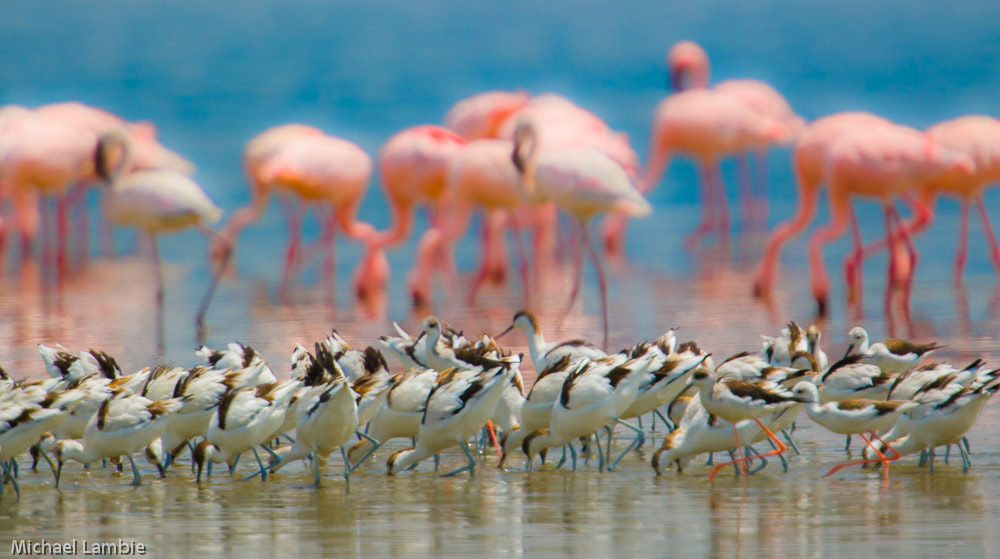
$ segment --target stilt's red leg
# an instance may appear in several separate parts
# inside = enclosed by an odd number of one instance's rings
[[[734,436],[736,441],[736,447],[741,457],[732,461],[716,464],[713,468],[707,480],[711,482],[720,470],[724,467],[740,463],[744,463],[744,474],[745,472],[745,464],[746,458],[742,456],[742,446],[739,437],[738,431],[735,422],[733,425]]]

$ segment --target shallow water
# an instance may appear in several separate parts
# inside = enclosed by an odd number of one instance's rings
[[[127,2],[8,5],[0,22],[0,103],[38,104],[75,99],[158,124],[162,140],[199,164],[197,178],[228,213],[249,199],[239,165],[242,143],[269,125],[303,121],[355,141],[373,155],[388,136],[402,127],[439,120],[454,100],[484,90],[501,88],[563,93],[628,134],[640,155],[646,150],[650,114],[664,94],[663,55],[678,38],[697,39],[713,57],[714,80],[748,76],[770,81],[809,119],[840,110],[869,110],[917,127],[968,113],[998,114],[1000,43],[996,39],[997,6],[979,2],[841,2],[824,7],[791,2],[634,3],[627,9],[600,2],[510,2],[492,7],[443,0],[413,4],[300,1],[285,5],[253,0],[237,3],[174,2],[170,8]],[[843,456],[842,440],[801,419],[796,434],[802,450],[784,474],[776,462],[750,479],[745,498],[739,478],[724,474],[708,485],[704,466],[654,478],[647,449],[624,460],[618,472],[496,471],[494,456],[484,457],[475,477],[438,478],[425,463],[416,475],[384,476],[386,452],[356,475],[346,496],[335,456],[319,492],[306,488],[311,476],[299,465],[262,484],[217,475],[197,486],[182,464],[161,481],[143,461],[146,483],[135,490],[108,470],[67,465],[63,489],[54,490],[49,474],[22,473],[22,498],[0,497],[0,553],[13,538],[137,540],[155,556],[230,555],[248,556],[468,556],[473,554],[765,556],[996,556],[1000,468],[999,411],[994,401],[970,433],[974,467],[965,475],[953,460],[930,475],[909,456],[893,469],[888,487],[878,475],[849,469],[828,480],[820,476]],[[624,262],[609,262],[611,347],[623,347],[675,327],[718,357],[759,346],[759,333],[775,334],[787,320],[812,321],[804,237],[787,245],[772,307],[751,298],[750,280],[765,237],[738,233],[731,247],[713,243],[689,253],[680,244],[699,218],[694,165],[679,160],[652,194],[655,216],[632,224]],[[472,233],[456,248],[460,274],[454,286],[440,286],[430,309],[412,312],[404,286],[416,245],[413,238],[389,256],[393,274],[386,298],[365,304],[352,300],[350,284],[359,248],[339,239],[333,275],[314,260],[284,294],[277,289],[285,233],[279,211],[273,208],[243,234],[233,273],[224,281],[209,315],[208,345],[249,342],[283,375],[294,343],[310,345],[334,328],[359,347],[391,332],[393,319],[414,331],[425,312],[434,312],[467,333],[499,333],[524,303],[516,276],[468,301],[468,288],[478,255],[478,237]],[[119,258],[94,257],[57,286],[35,263],[19,264],[9,253],[0,286],[0,364],[16,378],[44,376],[35,344],[59,342],[76,351],[92,347],[113,353],[127,372],[158,363],[194,364],[194,312],[208,278],[204,239],[191,232],[163,239],[168,298],[159,332],[148,252],[126,232],[116,233]],[[952,288],[950,267],[958,225],[958,204],[945,200],[930,231],[916,242],[922,254],[911,315],[883,312],[885,258],[875,257],[865,266],[865,297],[859,311],[847,308],[839,268],[848,239],[827,246],[825,256],[833,275],[832,314],[822,325],[830,357],[842,355],[848,328],[863,323],[876,339],[890,335],[945,343],[938,356],[964,363],[978,357],[1000,363],[1000,290],[975,223],[964,287]],[[601,338],[596,279],[588,270],[581,300],[560,324],[572,274],[560,262],[533,290],[533,306],[550,338]],[[770,226],[792,214],[796,202],[787,149],[770,156]],[[359,216],[382,228],[390,223],[376,177]],[[879,207],[862,203],[858,214],[866,240],[882,234]],[[999,217],[997,192],[986,192],[989,214]],[[514,333],[502,342],[524,352],[524,337]],[[734,169],[723,166],[732,199]],[[309,221],[304,235],[315,238],[317,225]],[[450,453],[443,467],[462,464]]]

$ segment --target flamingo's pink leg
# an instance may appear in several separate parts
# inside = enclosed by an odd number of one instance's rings
[[[589,231],[586,222],[579,220],[580,228],[582,232],[584,242],[597,272],[601,302],[603,326],[603,343],[602,347],[606,352],[608,348],[609,327],[607,297],[607,282],[603,267],[600,261],[600,256],[591,241]]]
[[[984,204],[981,196],[976,199],[976,205],[979,217],[982,224],[985,236],[990,247],[990,253],[996,272],[1000,275],[1000,245],[997,240]]]
[[[685,241],[685,246],[690,249],[694,247],[701,239],[711,231],[716,221],[716,190],[713,180],[713,170],[714,162],[708,161],[704,161],[700,167],[701,175],[700,181],[702,194],[702,220],[693,232],[689,234]]]

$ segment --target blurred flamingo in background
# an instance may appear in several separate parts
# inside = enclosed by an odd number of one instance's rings
[[[596,214],[609,211],[639,217],[651,214],[652,207],[632,184],[625,170],[617,163],[602,153],[591,148],[541,148],[538,135],[531,121],[523,120],[516,129],[513,159],[521,178],[521,185],[526,194],[542,201],[550,202],[576,219],[584,242],[597,272],[601,297],[604,332],[603,347],[607,349],[608,335],[607,284],[599,256],[590,240],[588,223]],[[582,279],[583,257],[578,257],[574,285],[570,298],[570,307],[576,301]]]
[[[809,124],[798,137],[793,156],[793,162],[799,196],[799,204],[795,215],[775,227],[756,272],[754,283],[754,294],[758,297],[769,297],[774,283],[778,259],[782,246],[792,237],[807,228],[814,218],[818,204],[820,188],[823,178],[825,157],[830,147],[839,137],[856,129],[872,126],[892,126],[891,121],[873,114],[864,112],[844,112],[823,117]]]
[[[822,255],[823,244],[842,235],[850,220],[854,225],[855,246],[860,248],[860,234],[850,203],[851,195],[877,198],[883,203],[890,252],[886,302],[886,310],[891,312],[891,300],[894,284],[897,279],[897,243],[902,242],[909,257],[910,271],[915,267],[917,255],[894,205],[895,198],[925,181],[934,180],[947,173],[971,174],[975,168],[972,159],[961,152],[936,144],[932,137],[908,127],[877,125],[857,128],[845,133],[832,142],[825,154],[824,179],[827,184],[830,202],[831,221],[815,231],[808,241],[812,288],[820,316],[826,316],[829,299],[829,283]],[[909,287],[907,279],[907,285],[903,285],[904,309],[908,308]],[[850,276],[848,283],[852,292],[858,287]],[[860,256],[860,249],[856,248],[856,258]]]
[[[158,321],[158,339],[160,350],[164,348],[163,325],[164,282],[157,240],[158,235],[196,226],[211,238],[217,234],[204,224],[217,221],[223,212],[211,201],[199,185],[182,173],[168,169],[140,171],[132,171],[132,146],[130,136],[120,130],[101,135],[95,154],[95,168],[98,174],[110,184],[106,206],[108,217],[113,223],[142,230],[152,239],[153,257],[157,278],[156,302]],[[209,291],[196,319],[197,324],[202,325],[217,278],[213,278]],[[112,153],[120,149],[121,155],[112,167]]]
[[[221,267],[225,267],[239,234],[244,227],[257,220],[265,209],[272,190],[276,191],[285,213],[289,231],[289,241],[286,252],[281,290],[285,288],[293,270],[302,258],[301,228],[305,210],[300,204],[314,205],[318,210],[321,224],[321,241],[327,253],[327,273],[332,278],[334,237],[337,226],[350,238],[365,241],[368,252],[356,277],[377,283],[381,274],[387,273],[384,258],[374,244],[376,230],[370,224],[356,220],[358,208],[366,191],[372,172],[371,158],[354,143],[327,135],[313,127],[291,123],[270,129],[249,141],[244,152],[244,164],[251,187],[252,204],[234,212],[212,249],[213,255],[222,259]],[[329,210],[322,205],[329,203]],[[358,292],[366,291],[358,286]]]
[[[917,193],[920,203],[916,206],[921,209],[906,227],[908,234],[917,234],[931,224],[937,196],[942,194],[959,198],[961,203],[959,238],[954,265],[953,280],[956,286],[960,285],[968,255],[969,210],[971,205],[975,204],[990,251],[990,256],[996,271],[1000,276],[1000,249],[982,198],[985,187],[1000,181],[1000,121],[993,117],[982,115],[969,115],[939,123],[929,128],[926,132],[937,144],[957,150],[972,158],[975,168],[973,173],[951,171],[917,185]],[[882,239],[865,248],[865,256],[884,247],[888,240]]]
[[[529,94],[523,91],[508,92],[504,91],[490,91],[473,95],[469,97],[456,102],[444,117],[444,126],[468,140],[500,138],[499,129],[509,117],[524,108],[531,98]]]
[[[755,219],[762,223],[766,221],[766,152],[771,146],[791,142],[804,126],[804,119],[796,115],[782,95],[771,86],[763,82],[745,79],[720,82],[712,91],[727,96],[743,105],[740,109],[725,106],[718,98],[705,95],[685,96],[681,93],[708,89],[710,81],[710,61],[703,48],[691,41],[680,41],[671,48],[667,56],[669,82],[674,94],[658,104],[654,117],[651,145],[645,174],[640,189],[646,194],[660,182],[669,162],[668,152],[675,150],[697,158],[700,164],[704,211],[702,222],[687,243],[691,245],[714,228],[728,235],[729,220],[724,189],[718,170],[718,160],[729,155],[739,154],[739,174],[744,227]],[[605,249],[612,254],[621,254],[627,221],[618,216],[610,216],[603,224]],[[760,204],[755,201],[749,174],[748,151],[757,151]],[[770,120],[782,131],[761,134],[761,121]],[[725,116],[714,118],[712,113],[722,110]],[[747,134],[752,127],[759,131]]]
[[[49,202],[54,201],[56,216],[56,268],[59,278],[65,273],[67,261],[68,229],[69,222],[67,193],[74,184],[94,175],[94,150],[97,144],[97,134],[53,119],[45,118],[34,111],[18,107],[8,107],[3,111],[0,138],[0,182],[9,189],[19,230],[22,236],[23,258],[30,254],[31,242],[38,228],[37,208],[31,207],[39,194],[42,198],[43,261],[48,261],[51,250],[49,239]]]
[[[505,260],[502,245],[494,238],[502,229],[507,218],[530,201],[521,191],[518,174],[511,157],[514,143],[504,140],[478,140],[471,142],[452,160],[448,176],[449,203],[438,225],[422,235],[418,243],[418,252],[410,278],[410,294],[415,306],[423,306],[429,301],[434,270],[443,266],[453,272],[451,245],[466,232],[474,212],[481,208],[486,214],[483,226],[484,245],[483,262],[470,293],[470,299],[474,297],[478,288],[491,273],[496,273],[496,259]],[[526,281],[527,269],[519,232],[516,237],[522,258],[522,279]]]
[[[405,129],[392,136],[382,147],[378,156],[379,167],[383,188],[393,216],[393,225],[389,230],[380,233],[375,242],[380,246],[387,246],[397,243],[406,237],[412,229],[415,206],[422,203],[428,204],[432,225],[440,219],[441,207],[447,197],[447,174],[450,162],[464,149],[467,140],[446,128],[432,125],[422,125]]]
[[[37,108],[36,113],[41,116],[69,126],[79,127],[90,134],[101,134],[118,130],[127,134],[133,147],[132,165],[136,170],[171,169],[187,175],[192,175],[195,170],[194,164],[184,157],[165,147],[157,141],[157,127],[151,121],[128,122],[120,117],[102,109],[78,102],[72,101],[45,105]],[[86,191],[92,181],[85,178],[68,192],[71,213],[78,207],[79,218],[76,236],[80,255],[85,258],[88,250],[88,235],[89,229],[86,208],[79,208],[85,200]],[[108,250],[113,251],[110,228],[106,227],[104,231],[103,242]]]
[[[773,87],[765,82],[751,79],[730,79],[718,83],[711,89],[735,97],[759,113],[784,123],[790,129],[790,139],[794,139],[805,126],[805,120],[796,114],[786,99]],[[667,57],[667,66],[672,89],[676,92],[692,89],[704,89],[709,87],[711,66],[708,54],[699,44],[684,39],[675,44],[669,51]],[[767,172],[766,168],[768,144],[756,146],[757,178],[759,191],[755,197],[749,170],[749,153],[743,153],[738,157],[741,197],[741,206],[746,213],[744,219],[748,221],[758,220],[766,223],[767,198],[766,193]]]
[[[640,191],[646,194],[659,183],[674,152],[692,156],[700,162],[703,205],[703,219],[686,241],[690,247],[714,230],[724,237],[729,235],[729,220],[724,188],[717,163],[723,157],[758,146],[768,145],[789,139],[791,131],[784,123],[760,114],[732,97],[709,90],[692,90],[671,95],[662,101],[655,110],[649,156],[645,172],[639,183]],[[626,222],[619,215],[605,221],[605,247],[613,253],[622,246]]]

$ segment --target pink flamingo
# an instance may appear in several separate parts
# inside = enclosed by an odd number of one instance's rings
[[[379,235],[376,242],[377,246],[387,246],[399,242],[409,234],[413,225],[413,214],[417,204],[426,203],[431,206],[432,224],[440,220],[441,207],[447,196],[447,174],[450,162],[465,148],[466,141],[463,137],[443,127],[431,125],[423,125],[406,129],[392,136],[380,149],[378,160],[383,187],[393,215],[393,227]]]
[[[969,115],[946,121],[933,126],[925,132],[938,144],[957,150],[972,158],[975,168],[974,173],[949,172],[917,185],[918,207],[926,210],[917,212],[912,221],[906,228],[909,234],[917,234],[931,224],[937,196],[941,194],[957,197],[961,202],[960,229],[953,274],[954,283],[960,286],[968,254],[969,209],[975,204],[990,250],[990,255],[996,270],[1000,275],[1000,249],[982,199],[983,192],[987,186],[1000,180],[1000,120],[986,115]],[[865,255],[884,246],[884,239],[865,248]]]
[[[468,140],[500,138],[499,129],[509,117],[524,108],[531,98],[525,91],[508,92],[504,91],[491,91],[474,95],[459,101],[447,112],[444,118],[444,126]]]
[[[767,297],[771,292],[776,272],[778,257],[783,246],[788,240],[808,227],[815,215],[823,176],[825,158],[830,146],[841,136],[853,130],[873,126],[892,126],[891,122],[874,114],[862,112],[844,112],[823,117],[809,124],[798,137],[793,156],[793,163],[797,181],[799,204],[794,216],[775,227],[756,272],[754,283],[754,295],[760,297]]]
[[[513,143],[505,140],[478,140],[469,143],[453,160],[449,170],[447,187],[451,194],[447,209],[438,225],[423,234],[418,243],[418,253],[410,278],[410,293],[415,306],[423,306],[430,300],[432,275],[435,269],[442,266],[453,269],[449,256],[451,244],[467,230],[473,213],[479,208],[488,214],[484,230],[484,242],[488,250],[484,251],[484,263],[474,283],[470,299],[495,266],[487,260],[497,257],[495,240],[492,236],[497,234],[498,226],[489,224],[501,219],[497,215],[513,212],[530,202],[520,189],[518,173],[512,160]],[[522,280],[526,272],[526,265],[522,264]]]
[[[165,147],[157,141],[157,128],[152,122],[146,121],[132,123],[102,109],[74,101],[44,105],[35,110],[38,115],[66,125],[78,127],[90,134],[103,134],[116,131],[122,131],[128,136],[134,153],[131,165],[134,170],[147,170],[170,169],[189,176],[194,174],[195,166],[190,161]],[[88,221],[85,207],[80,213],[77,236],[82,254],[85,258],[88,245]],[[83,202],[86,190],[94,181],[84,180],[68,192],[71,209],[79,206]],[[105,246],[110,247],[112,241],[110,227],[104,229]]]
[[[371,225],[357,220],[356,214],[371,178],[372,164],[370,157],[354,143],[326,135],[313,127],[293,124],[273,128],[252,139],[247,145],[244,154],[244,162],[251,188],[252,201],[250,205],[235,211],[213,247],[212,253],[223,260],[220,270],[225,267],[240,231],[259,217],[265,209],[272,189],[278,192],[286,215],[290,237],[286,252],[282,285],[286,286],[291,270],[301,259],[301,226],[305,211],[298,202],[317,205],[327,203],[332,207],[329,215],[321,208],[322,240],[330,259],[326,266],[331,268],[334,234],[338,225],[349,238],[362,240],[368,244],[368,251],[356,277],[376,282],[384,269],[384,258],[372,244],[376,231]],[[366,291],[362,286],[357,286],[359,294]]]
[[[715,228],[723,235],[729,234],[729,219],[721,177],[718,172],[718,161],[723,157],[755,147],[786,140],[790,137],[790,131],[784,123],[760,114],[732,97],[709,90],[692,90],[670,95],[657,106],[654,114],[653,129],[647,166],[638,188],[646,195],[661,179],[673,153],[689,154],[699,160],[702,172],[701,184],[704,207],[702,221],[688,238],[687,245],[692,245]],[[605,244],[610,251],[621,246],[626,222],[617,215],[605,223]]]
[[[4,110],[0,140],[0,182],[9,187],[25,251],[22,257],[30,253],[30,243],[37,226],[35,215],[30,206],[36,195],[55,200],[57,237],[56,265],[59,277],[65,270],[68,239],[68,207],[66,194],[72,185],[94,175],[93,153],[97,143],[97,135],[73,126],[40,116],[37,112],[21,108]],[[49,211],[42,213],[42,231],[48,231]],[[43,258],[47,259],[49,250],[46,233],[43,237]]]
[[[933,180],[946,173],[955,172],[970,174],[974,171],[973,161],[961,152],[936,144],[931,137],[911,128],[900,126],[870,126],[855,129],[840,136],[827,149],[824,164],[824,177],[828,188],[831,216],[829,223],[817,229],[810,238],[809,251],[813,293],[817,303],[820,316],[825,316],[828,308],[829,282],[822,256],[822,245],[842,235],[853,215],[850,204],[851,195],[878,198],[884,206],[887,234],[891,255],[897,255],[897,243],[902,242],[909,254],[909,270],[914,269],[917,256],[893,202],[896,197],[924,181]],[[889,257],[889,285],[886,296],[887,311],[891,302],[892,286],[897,277],[897,258]],[[855,246],[861,245],[855,219]],[[910,290],[906,285],[903,292],[907,298]]]
[[[518,127],[515,134],[513,161],[520,175],[522,188],[526,194],[536,199],[550,202],[577,220],[583,239],[598,275],[604,329],[603,346],[607,348],[608,340],[607,284],[599,256],[590,241],[588,223],[596,214],[610,211],[629,216],[641,217],[651,213],[652,208],[639,191],[635,189],[624,169],[604,154],[591,148],[557,148],[541,149],[535,129],[530,121],[525,120]],[[575,302],[581,282],[583,261],[580,257],[569,305]]]
[[[559,95],[547,94],[535,97],[522,111],[508,119],[501,128],[501,137],[514,140],[515,131],[520,122],[529,120],[533,123],[538,135],[536,139],[540,149],[559,148],[592,148],[602,153],[620,165],[634,182],[641,169],[637,154],[633,149],[626,134],[613,131],[600,117]],[[536,262],[554,261],[556,214],[550,210],[543,210],[537,213]],[[625,216],[616,216],[624,220]]]
[[[731,154],[740,153],[739,164],[742,206],[747,213],[743,222],[749,222],[750,212],[756,207],[749,178],[749,162],[746,152],[757,151],[758,179],[761,186],[760,198],[766,203],[766,151],[770,146],[791,141],[803,127],[805,121],[795,113],[785,98],[770,85],[756,80],[743,79],[722,81],[712,89],[716,92],[729,96],[745,105],[749,110],[780,124],[786,129],[782,133],[767,137],[743,138],[742,142],[722,146],[726,141],[719,138],[712,140],[716,145],[710,149],[702,140],[697,140],[700,146],[693,150],[680,144],[679,149],[699,159],[702,164],[702,188],[706,210],[705,217],[694,236],[689,238],[689,245],[712,229],[713,215],[718,214],[720,228],[728,230],[728,210],[725,206],[724,191],[721,187],[721,179],[717,177],[716,163],[709,162]],[[710,60],[704,49],[692,41],[679,41],[668,51],[667,64],[671,86],[675,93],[707,89],[710,82]],[[611,253],[620,253],[623,245],[626,222],[617,215],[605,220],[604,229],[605,248]],[[652,146],[648,164],[650,168],[645,177],[644,192],[651,190],[660,180],[668,162],[661,154],[654,154]],[[713,135],[722,133],[732,135],[733,131],[720,130],[712,119],[699,124],[707,129],[699,132],[689,128],[697,122],[687,122],[685,134]],[[660,128],[674,126],[672,119],[659,120],[654,115],[654,137],[667,132]],[[706,96],[684,99],[680,106],[687,110],[697,103],[709,103]],[[750,117],[730,111],[730,117],[749,122]],[[761,209],[759,220],[766,221],[766,204]],[[658,116],[666,100],[657,107]],[[663,169],[653,169],[653,165],[661,165]]]
[[[730,95],[745,103],[755,111],[786,124],[790,131],[792,140],[804,128],[805,120],[796,114],[786,99],[772,86],[762,81],[749,79],[733,79],[720,82],[713,87],[715,91]],[[687,40],[676,43],[668,52],[667,66],[673,91],[709,88],[710,79],[710,62],[707,52],[698,44]],[[752,204],[753,194],[749,178],[749,155],[745,153],[738,158],[743,207],[749,211],[757,204]],[[760,198],[764,203],[761,209],[766,212],[766,177],[767,145],[761,145],[756,149],[757,171],[759,185],[761,189]],[[760,219],[766,220],[765,212]]]

